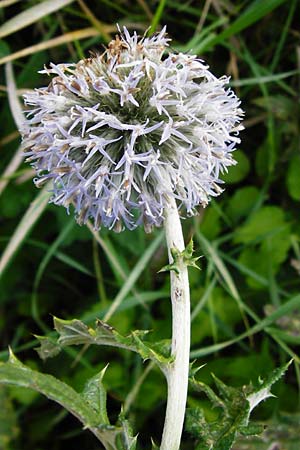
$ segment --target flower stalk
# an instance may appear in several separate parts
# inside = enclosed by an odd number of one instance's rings
[[[168,395],[165,420],[160,450],[179,450],[184,420],[188,386],[190,341],[190,297],[187,265],[183,259],[178,259],[176,269],[170,271],[171,282],[172,324],[172,338],[171,353],[174,358],[166,373],[168,388]],[[172,250],[183,252],[185,249],[184,241],[180,219],[175,199],[170,197],[165,213],[165,221],[164,223],[170,264],[174,264],[174,259],[172,254]]]

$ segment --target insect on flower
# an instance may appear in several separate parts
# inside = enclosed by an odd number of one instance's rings
[[[242,127],[240,123],[243,113],[239,106],[240,102],[231,89],[226,87],[229,79],[225,76],[218,78],[213,75],[205,64],[194,55],[168,52],[169,39],[165,29],[151,37],[140,37],[134,32],[131,36],[126,27],[108,46],[107,50],[101,55],[96,54],[75,64],[52,64],[40,72],[54,77],[49,85],[25,94],[25,103],[28,107],[26,123],[22,131],[24,148],[37,173],[35,181],[38,186],[49,180],[53,183],[52,202],[69,208],[70,203],[74,205],[77,219],[82,224],[92,217],[96,230],[102,225],[120,231],[125,227],[132,229],[143,223],[147,232],[154,226],[160,226],[164,219],[164,210],[171,196],[175,198],[182,215],[195,213],[195,208],[199,205],[206,206],[211,196],[217,196],[222,192],[220,174],[235,163],[231,153],[239,141],[238,134]]]

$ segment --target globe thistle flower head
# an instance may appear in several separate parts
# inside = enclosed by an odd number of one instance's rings
[[[52,203],[68,207],[73,203],[78,223],[84,223],[91,217],[97,230],[102,225],[119,231],[125,228],[131,229],[142,223],[147,231],[163,223],[165,210],[171,197],[175,198],[183,216],[193,214],[198,205],[206,206],[210,198],[222,193],[220,175],[235,163],[231,153],[239,141],[238,134],[242,127],[239,123],[243,114],[239,106],[240,102],[231,89],[226,88],[229,79],[224,76],[220,78],[215,77],[204,63],[193,55],[168,51],[169,40],[165,28],[155,36],[139,38],[135,32],[131,36],[125,27],[123,32],[112,41],[102,55],[94,54],[76,64],[52,64],[42,72],[52,77],[50,85],[25,94],[25,104],[29,106],[26,123],[23,131],[23,143],[28,159],[36,169],[37,175],[35,182],[38,186],[51,179],[53,183]]]

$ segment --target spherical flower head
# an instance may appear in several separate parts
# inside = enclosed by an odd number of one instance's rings
[[[204,63],[193,55],[167,51],[169,40],[165,28],[155,36],[139,38],[135,32],[131,36],[126,28],[112,41],[102,55],[95,54],[75,64],[52,64],[42,72],[53,77],[49,85],[25,94],[25,104],[29,106],[26,123],[22,132],[25,151],[37,172],[35,183],[39,186],[52,179],[53,193],[51,202],[68,207],[73,203],[78,223],[85,223],[90,217],[98,230],[102,225],[120,231],[126,227],[132,229],[143,223],[147,231],[163,223],[165,210],[171,197],[175,198],[182,216],[194,214],[198,205],[206,206],[211,198],[222,193],[220,175],[235,163],[231,153],[239,141],[238,134],[242,127],[239,123],[244,112],[239,108],[240,102],[231,89],[227,88],[228,78],[224,76],[220,78],[215,77]]]

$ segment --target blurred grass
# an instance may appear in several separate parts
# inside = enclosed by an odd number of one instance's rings
[[[91,50],[100,50],[116,32],[116,23],[141,32],[158,30],[166,23],[174,49],[194,52],[209,63],[214,73],[231,75],[231,84],[240,97],[246,114],[241,149],[236,153],[239,163],[224,177],[227,190],[196,218],[184,221],[186,240],[194,234],[197,254],[203,254],[201,272],[190,269],[192,305],[192,357],[205,366],[198,374],[208,384],[211,370],[228,384],[237,385],[253,380],[293,356],[295,365],[286,379],[277,385],[276,398],[264,403],[256,413],[258,420],[280,424],[272,432],[265,440],[236,444],[238,449],[267,449],[276,441],[281,449],[296,449],[295,436],[299,410],[300,276],[299,242],[300,238],[299,205],[300,198],[299,113],[300,55],[298,22],[299,0],[265,0],[146,1],[138,0],[25,1],[1,0],[0,4],[0,65],[11,61],[13,66],[0,74],[1,120],[0,141],[2,156],[0,164],[0,213],[1,229],[0,318],[1,360],[6,358],[8,344],[32,367],[54,374],[77,388],[83,385],[85,379],[110,362],[105,381],[109,394],[109,412],[115,418],[122,400],[136,431],[140,431],[140,449],[150,449],[150,436],[159,441],[163,418],[166,389],[161,375],[150,365],[145,368],[137,356],[105,349],[72,350],[42,365],[33,349],[36,344],[32,333],[41,333],[40,327],[51,334],[51,314],[66,318],[78,317],[89,323],[106,316],[110,324],[125,333],[133,329],[152,329],[152,340],[170,337],[171,328],[167,276],[156,272],[165,264],[166,255],[160,230],[147,236],[142,229],[117,235],[106,230],[96,233],[89,227],[80,227],[60,208],[46,204],[45,193],[36,191],[31,180],[33,171],[21,161],[16,123],[20,126],[18,98],[24,90],[44,85],[45,79],[37,71],[50,62],[76,61]],[[99,449],[93,437],[81,430],[78,423],[41,398],[14,388],[0,392],[1,409],[8,412],[0,425],[0,448],[7,450],[59,450],[65,448]],[[191,394],[188,405],[200,405],[213,415],[202,397]],[[183,450],[195,449],[195,443],[184,435]]]

